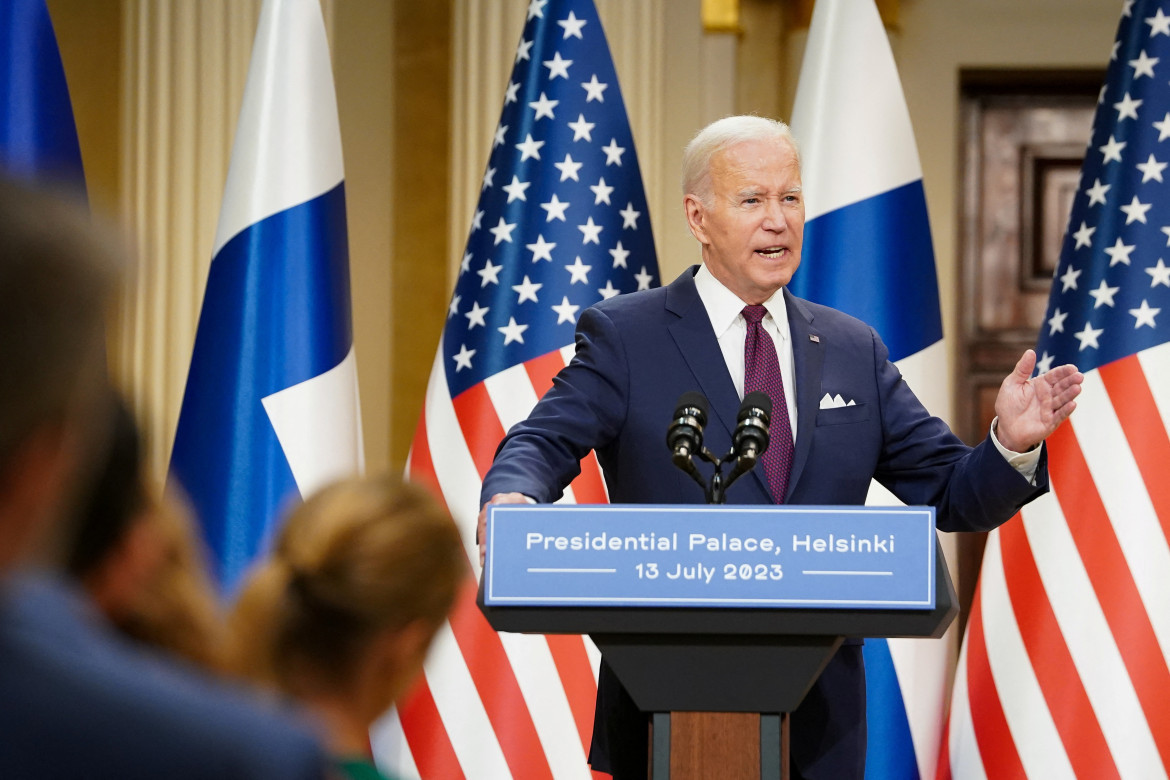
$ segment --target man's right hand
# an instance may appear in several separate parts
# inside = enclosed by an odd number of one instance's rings
[[[486,557],[486,515],[488,506],[494,504],[529,504],[534,502],[527,496],[520,493],[513,492],[493,495],[489,501],[482,507],[478,517],[477,538],[479,549],[479,559],[481,570],[484,565]]]

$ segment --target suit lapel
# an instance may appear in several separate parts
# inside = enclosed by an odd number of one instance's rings
[[[824,337],[812,326],[813,314],[800,299],[796,298],[785,289],[784,293],[786,301],[795,368],[796,390],[797,426],[793,465],[787,492],[791,495],[801,476],[804,467],[807,462],[816,425],[825,348]]]
[[[668,287],[665,308],[679,318],[668,326],[682,356],[699,384],[699,388],[709,401],[712,417],[708,424],[715,420],[722,424],[730,438],[735,426],[735,415],[739,406],[739,398],[724,361],[707,312],[698,295],[693,276],[697,266],[686,271]]]

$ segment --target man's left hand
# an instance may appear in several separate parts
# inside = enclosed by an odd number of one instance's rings
[[[1030,377],[1036,362],[1036,353],[1029,348],[1021,357],[1012,373],[1003,380],[995,402],[995,411],[998,417],[996,436],[1003,447],[1015,452],[1025,452],[1036,446],[1056,430],[1075,408],[1075,399],[1080,393],[1084,376],[1071,364],[1062,365],[1035,377]]]

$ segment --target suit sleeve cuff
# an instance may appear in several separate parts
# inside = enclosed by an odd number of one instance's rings
[[[998,416],[992,422],[990,429],[990,437],[994,445],[1007,462],[1031,484],[1036,486],[1036,475],[1043,445],[1038,445],[1025,452],[1021,453],[1007,449],[999,440],[996,434]]]

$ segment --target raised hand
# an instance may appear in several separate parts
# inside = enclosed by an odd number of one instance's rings
[[[1062,365],[1035,377],[1030,377],[1036,362],[1036,353],[1029,348],[1021,357],[1012,373],[1003,380],[995,402],[995,411],[998,417],[996,435],[1003,447],[1016,452],[1024,452],[1036,446],[1057,429],[1076,407],[1075,399],[1080,393],[1084,376],[1071,364]]]

